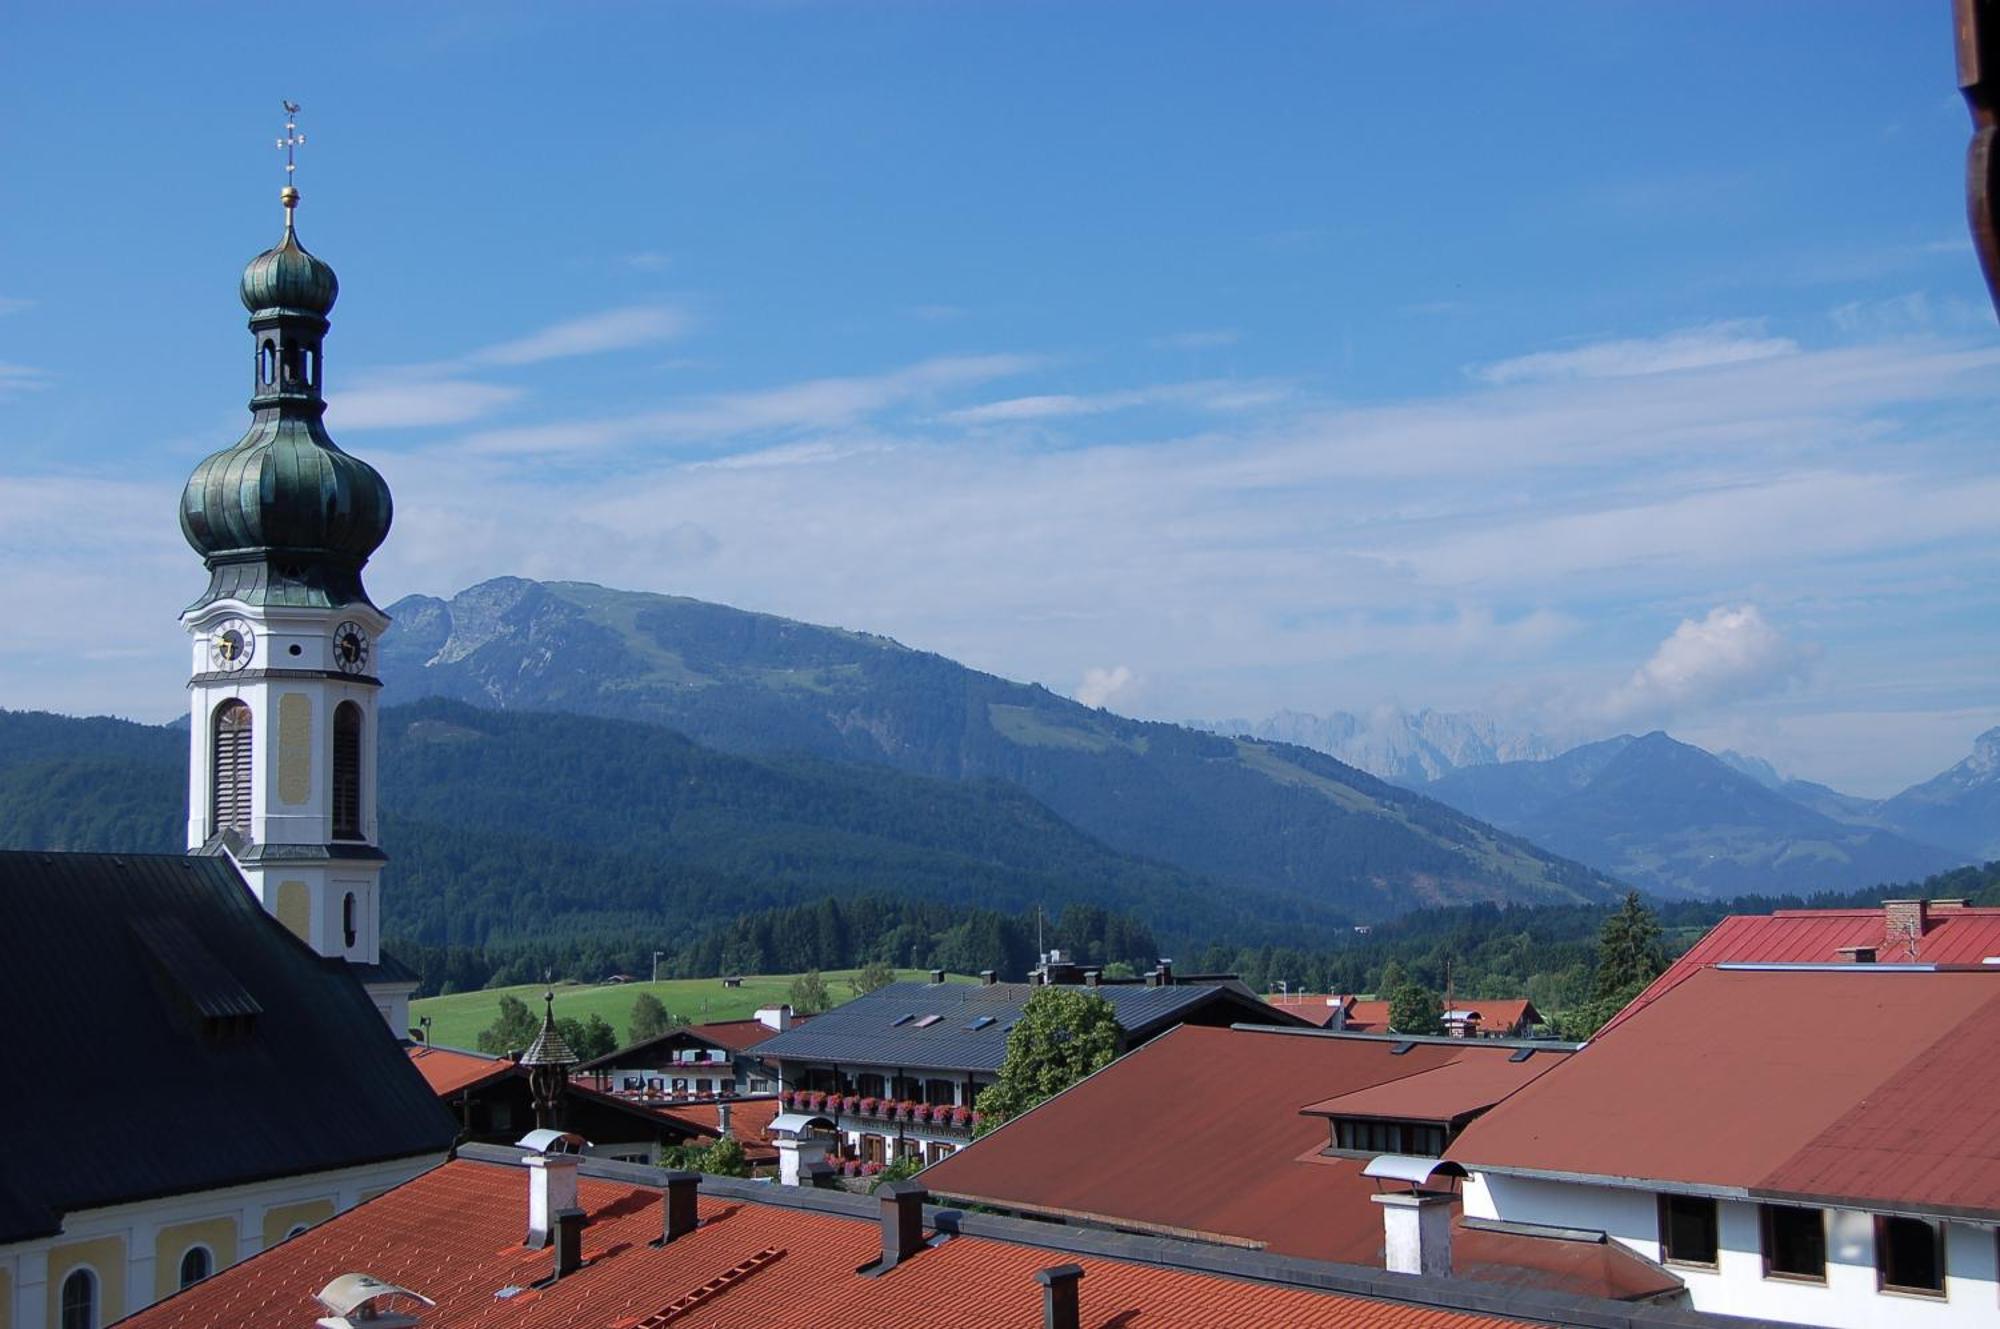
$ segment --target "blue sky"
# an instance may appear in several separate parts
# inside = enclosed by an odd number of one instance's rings
[[[1954,762],[1999,714],[1999,338],[1965,235],[1960,173],[1968,120],[1955,94],[1947,0],[1874,4],[1769,5],[753,5],[366,7],[331,12],[13,6],[0,21],[0,615],[0,704],[164,719],[181,707],[185,646],[174,616],[204,582],[172,515],[187,470],[241,433],[250,357],[233,286],[242,263],[278,237],[280,97],[303,102],[300,234],[343,279],[327,360],[334,436],[390,478],[399,514],[369,579],[380,602],[509,573],[663,590],[870,630],[1135,714],[1175,719],[1394,705],[1476,709],[1566,738],[1657,726],[1859,792],[1885,793]]]

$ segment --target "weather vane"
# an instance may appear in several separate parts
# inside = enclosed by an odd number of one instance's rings
[[[306,143],[306,136],[297,132],[296,119],[300,105],[284,99],[281,103],[286,113],[285,135],[276,140],[276,147],[286,153],[286,183],[288,187],[292,186],[296,167],[296,148]]]

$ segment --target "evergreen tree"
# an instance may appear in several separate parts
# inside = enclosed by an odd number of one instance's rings
[[[800,1014],[815,1014],[827,1010],[831,1005],[831,997],[823,977],[817,968],[796,977],[790,986],[789,999],[794,1011]]]
[[[500,998],[498,1018],[477,1036],[477,1050],[491,1054],[500,1054],[528,1048],[540,1030],[540,1020],[518,996],[506,995]]]
[[[1059,987],[1042,987],[1030,996],[1009,1035],[998,1080],[981,1092],[976,1102],[983,1116],[982,1131],[1031,1108],[1106,1065],[1117,1056],[1124,1036],[1111,1005],[1101,995]]]
[[[1642,903],[1637,891],[1628,892],[1621,909],[1605,921],[1599,937],[1597,966],[1593,995],[1599,1002],[1621,997],[1628,1000],[1665,969],[1666,961],[1661,942],[1661,926],[1655,914]]]
[[[1392,994],[1389,1026],[1392,1032],[1418,1036],[1444,1034],[1442,1001],[1435,992],[1413,983],[1406,983]]]

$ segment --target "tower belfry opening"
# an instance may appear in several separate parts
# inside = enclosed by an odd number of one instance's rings
[[[380,683],[371,671],[375,643],[391,623],[364,590],[362,570],[390,532],[391,492],[375,468],[337,447],[324,426],[324,344],[340,289],[332,267],[303,247],[297,232],[297,105],[287,102],[282,237],[246,266],[238,289],[252,335],[253,377],[249,428],[238,442],[203,459],[185,485],[180,512],[182,531],[209,571],[208,588],[181,615],[193,647],[190,683],[192,727],[187,843],[191,852],[228,853],[266,908],[317,952],[355,965],[393,1030],[405,1032],[415,977],[380,951],[380,878],[386,858],[379,846],[375,751]]]

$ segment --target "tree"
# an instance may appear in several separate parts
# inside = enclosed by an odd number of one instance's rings
[[[747,1177],[751,1175],[751,1169],[741,1143],[730,1137],[724,1137],[703,1145],[691,1143],[662,1149],[661,1165],[669,1168],[696,1171],[718,1176]]]
[[[1129,980],[1137,978],[1137,974],[1133,965],[1123,960],[1115,960],[1105,965],[1102,972],[1102,977],[1106,979],[1119,980]]]
[[[633,1043],[642,1042],[659,1036],[688,1023],[686,1017],[672,1014],[657,997],[650,993],[640,993],[634,1001],[629,1022],[629,1040]]]
[[[1606,920],[1599,934],[1597,967],[1593,995],[1599,1002],[1621,996],[1628,1000],[1665,969],[1666,961],[1660,940],[1661,927],[1657,916],[1642,904],[1637,891],[1627,893],[1622,909]]]
[[[855,996],[862,996],[880,989],[895,981],[895,975],[892,967],[878,960],[870,962],[847,981]]]
[[[789,998],[794,1011],[801,1014],[815,1014],[828,1009],[832,1003],[827,986],[820,972],[816,968],[794,978],[790,987]]]
[[[514,995],[502,995],[499,1004],[499,1014],[494,1023],[477,1036],[477,1047],[482,1052],[497,1054],[526,1049],[533,1041],[539,1031],[540,1021],[523,1000]]]
[[[1406,983],[1392,994],[1389,1027],[1395,1033],[1420,1036],[1444,1034],[1442,1001],[1435,992],[1414,983]]]
[[[976,1102],[983,1116],[982,1131],[1029,1109],[1108,1064],[1118,1055],[1124,1035],[1111,1005],[1101,995],[1060,987],[1040,987],[1029,997],[1007,1039],[1006,1050],[997,1081],[982,1091]]]
[[[883,1185],[890,1182],[906,1180],[914,1176],[927,1165],[920,1155],[913,1154],[890,1163],[869,1182],[868,1191],[872,1194]]]
[[[592,1012],[585,1021],[572,1017],[559,1017],[556,1021],[558,1031],[580,1061],[590,1061],[615,1051],[618,1045],[615,1029],[600,1015]]]
[[[1399,961],[1392,959],[1387,962],[1377,983],[1376,992],[1379,997],[1393,999],[1394,994],[1408,983],[1404,969]]]

